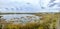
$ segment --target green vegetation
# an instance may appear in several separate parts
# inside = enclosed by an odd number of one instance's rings
[[[57,19],[58,21],[60,17],[60,13],[53,13],[55,14],[51,13],[44,13],[46,14],[42,13],[38,13],[40,14],[34,14],[34,15],[42,17],[41,19],[40,17],[40,22],[38,23],[27,23],[26,25],[18,24],[14,24],[10,22],[5,25],[4,28],[7,29],[56,29],[57,21]],[[1,24],[0,27],[1,29]]]
[[[2,29],[2,24],[0,24],[0,29]]]

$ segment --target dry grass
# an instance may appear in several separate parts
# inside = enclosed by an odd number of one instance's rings
[[[60,17],[60,13],[51,14],[49,13],[44,14],[40,13],[42,14],[33,14],[37,16],[41,16],[43,18],[41,18],[39,23],[32,22],[30,23],[25,24],[27,25],[19,24],[6,24],[4,28],[7,29],[50,29],[52,27],[52,29],[56,27],[56,24],[59,17],[60,19],[59,15]],[[42,24],[41,22],[42,20]],[[53,26],[51,26],[51,25],[52,25]]]

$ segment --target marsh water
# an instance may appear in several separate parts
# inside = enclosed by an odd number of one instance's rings
[[[16,21],[19,21],[17,23],[26,23],[27,22],[35,21],[35,22],[37,21],[40,20],[39,18],[41,18],[32,14],[5,14],[5,15],[0,15],[0,16],[2,16],[1,18],[5,19],[8,22],[12,20],[14,21],[14,23],[16,23]],[[36,21],[35,20],[36,20]]]
[[[0,16],[4,16],[1,18],[7,19],[14,18],[18,18],[24,16],[33,16],[33,14],[6,14],[4,15],[0,15]]]

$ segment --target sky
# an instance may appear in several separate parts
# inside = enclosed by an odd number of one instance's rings
[[[60,0],[55,0],[54,2],[50,3],[48,3],[52,0],[0,0],[0,12],[59,12],[59,7],[56,7],[59,5],[60,1]],[[53,7],[48,7],[51,6]]]

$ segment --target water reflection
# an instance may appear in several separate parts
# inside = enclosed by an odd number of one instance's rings
[[[38,23],[40,19],[40,17],[38,16],[36,16],[32,14],[10,14],[8,15],[2,15],[3,17],[2,18],[6,19],[7,22],[13,22],[15,24],[22,23],[20,24],[25,24],[29,22],[34,22]]]

